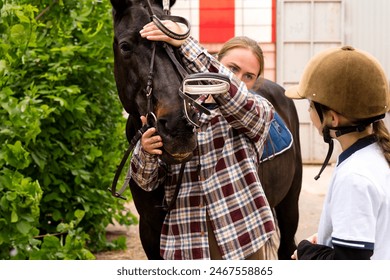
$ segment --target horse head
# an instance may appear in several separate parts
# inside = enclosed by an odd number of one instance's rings
[[[135,133],[142,125],[140,119],[141,115],[148,116],[148,123],[156,127],[158,133],[163,139],[163,151],[162,160],[168,164],[185,162],[191,158],[196,145],[196,138],[194,126],[187,119],[184,112],[186,104],[178,93],[182,83],[182,78],[178,73],[175,65],[167,54],[162,42],[152,42],[140,36],[139,32],[151,19],[150,6],[154,14],[158,17],[163,15],[162,1],[144,0],[111,0],[113,11],[114,39],[113,45],[114,57],[114,72],[118,93],[123,106],[129,116],[126,129],[128,139],[131,140]],[[190,112],[189,117],[195,122],[196,112],[191,108],[187,108]],[[151,86],[150,97],[148,102],[148,85]],[[155,54],[153,54],[153,44],[155,44]],[[171,1],[171,6],[176,1]]]

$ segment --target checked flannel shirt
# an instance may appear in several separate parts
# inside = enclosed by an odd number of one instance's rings
[[[208,215],[223,259],[244,259],[260,249],[275,231],[274,219],[257,174],[257,168],[263,149],[263,145],[266,138],[273,115],[273,106],[266,100],[247,91],[245,84],[240,82],[232,73],[215,59],[190,36],[181,47],[187,66],[194,72],[217,72],[227,75],[231,80],[230,91],[214,98],[219,107],[211,111],[211,115],[202,114],[199,121],[200,127],[197,133],[198,145],[193,157],[186,165],[179,194],[174,209],[167,214],[162,229],[160,251],[163,259],[210,259],[206,218]],[[132,156],[131,170],[132,177],[139,186],[146,190],[154,190],[163,179],[168,204],[173,195],[181,164],[170,165],[164,177],[158,172],[160,161],[157,155],[151,155],[144,151],[139,142]]]

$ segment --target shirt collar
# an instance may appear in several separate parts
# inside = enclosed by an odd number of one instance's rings
[[[336,165],[340,165],[340,164],[354,153],[359,150],[364,148],[376,142],[377,142],[377,137],[373,134],[370,135],[360,139],[357,141],[347,149],[340,154],[339,157],[338,164]]]

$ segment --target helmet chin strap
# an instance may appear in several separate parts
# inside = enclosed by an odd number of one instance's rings
[[[329,145],[327,154],[325,159],[319,172],[314,178],[316,180],[317,180],[321,177],[320,176],[328,164],[329,161],[333,152],[334,146],[333,140],[331,136],[330,135],[330,129],[328,126],[324,126],[323,130],[322,130],[324,142],[328,143]]]
[[[328,151],[325,159],[319,172],[313,179],[317,180],[321,177],[320,176],[328,164],[328,163],[333,152],[334,146],[333,140],[330,134],[330,128],[326,125],[325,125],[322,130],[323,138],[324,142],[329,144]],[[315,108],[319,117],[321,123],[323,123],[324,119],[323,112],[320,104],[316,102],[313,102]]]
[[[336,130],[335,134],[337,138],[338,137],[339,137],[346,134],[356,132],[363,132],[366,128],[367,126],[376,121],[383,118],[384,116],[385,115],[381,115],[366,120],[361,123],[357,125],[352,126],[334,127],[330,127],[325,125],[322,131],[323,135],[324,142],[328,143],[329,145],[328,151],[326,157],[320,170],[318,174],[314,177],[315,181],[319,179],[321,174],[324,170],[328,164],[331,156],[333,152],[334,146],[333,140],[330,134],[330,130]],[[323,121],[323,117],[321,112],[321,115],[319,114],[321,122]]]
[[[355,126],[335,127],[330,127],[326,125],[324,127],[322,131],[323,135],[324,142],[329,144],[329,146],[327,154],[322,166],[319,172],[313,179],[317,180],[321,177],[320,176],[328,164],[333,152],[334,148],[334,143],[332,138],[330,134],[330,130],[336,130],[335,134],[337,138],[338,137],[339,137],[346,134],[354,132],[361,132],[365,130],[365,129],[371,122],[369,123],[363,123]]]
[[[320,170],[318,174],[313,179],[318,180],[320,176],[328,164],[330,159],[333,152],[334,146],[333,140],[330,134],[330,130],[336,130],[335,134],[337,138],[343,135],[354,132],[361,132],[365,130],[368,125],[376,121],[385,117],[385,114],[381,114],[383,115],[376,116],[365,120],[356,125],[351,126],[335,127],[330,127],[325,125],[322,131],[324,142],[329,144],[328,152]],[[322,109],[321,104],[317,103],[318,102],[313,102],[315,108],[319,117],[321,123],[325,122]]]

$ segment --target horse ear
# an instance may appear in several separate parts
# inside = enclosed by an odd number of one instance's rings
[[[170,7],[172,7],[176,2],[176,0],[170,0]]]

